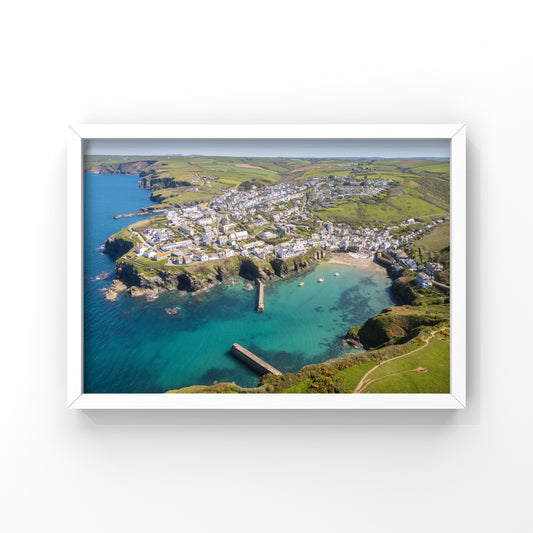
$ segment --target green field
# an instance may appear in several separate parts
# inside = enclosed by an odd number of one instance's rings
[[[395,224],[410,218],[415,218],[428,221],[439,218],[448,213],[446,209],[433,205],[415,195],[403,195],[398,198],[368,203],[361,199],[346,201],[332,208],[317,210],[317,215],[323,220],[347,223],[352,226],[367,226],[383,224]]]
[[[410,252],[413,257],[423,262],[436,262],[442,264],[444,268],[444,272],[438,274],[438,280],[444,283],[449,283],[450,279],[450,222],[445,222],[433,228],[425,235],[419,239],[412,242],[410,246]]]
[[[141,161],[152,163],[144,169],[141,176],[148,181],[155,202],[172,205],[208,202],[229,189],[255,186],[259,188],[287,180],[304,181],[313,177],[352,175],[357,178],[380,179],[391,179],[395,184],[378,197],[350,199],[328,208],[314,207],[318,216],[323,220],[348,223],[354,227],[398,223],[410,218],[417,218],[423,221],[429,221],[449,212],[449,165],[448,161],[417,160],[309,159],[214,157],[192,156],[151,158],[107,156],[86,156],[85,161],[86,170],[105,165],[109,174],[114,168]],[[366,170],[352,173],[360,165]],[[195,187],[199,191],[190,191]]]
[[[436,254],[441,252],[442,250],[450,245],[450,224],[448,221],[437,226],[428,233],[419,239],[413,242],[413,248],[419,248],[422,255],[426,260],[430,259]]]
[[[346,392],[352,392],[363,377],[370,369],[376,366],[376,361],[367,361],[362,363],[352,366],[346,369],[342,370],[335,375],[335,379],[336,378],[340,377],[344,379],[345,388]]]
[[[360,389],[362,393],[449,393],[450,381],[450,352],[449,339],[442,334],[438,334],[429,342],[428,346],[424,347],[415,353],[392,361],[388,363],[384,363],[364,381],[369,384]]]

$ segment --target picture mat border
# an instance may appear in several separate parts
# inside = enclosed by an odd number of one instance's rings
[[[67,407],[77,409],[462,409],[466,407],[466,129],[464,124],[286,124],[279,125],[193,124],[79,124],[69,126],[67,136]],[[448,139],[450,143],[450,190],[451,289],[450,394],[180,394],[87,394],[83,392],[83,184],[84,157],[83,142],[87,140],[119,139],[218,139]]]

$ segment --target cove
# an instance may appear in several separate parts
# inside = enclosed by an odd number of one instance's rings
[[[283,372],[297,371],[303,366],[339,356],[354,349],[345,345],[342,338],[350,327],[360,324],[386,307],[394,304],[390,291],[390,280],[384,273],[368,271],[348,266],[323,263],[310,272],[296,278],[266,282],[264,295],[265,313],[256,313],[256,293],[243,290],[244,281],[216,286],[207,293],[192,294],[170,291],[151,302],[121,294],[115,302],[106,302],[101,290],[111,285],[112,275],[103,280],[94,279],[101,272],[113,272],[113,262],[98,248],[111,234],[143,217],[113,220],[112,215],[134,211],[149,204],[149,192],[138,188],[137,176],[85,175],[85,210],[84,389],[85,393],[154,393],[191,385],[227,381],[246,387],[257,386],[258,376],[232,357],[229,351],[232,344],[236,342],[247,348]],[[165,307],[181,307],[178,315],[167,315]]]

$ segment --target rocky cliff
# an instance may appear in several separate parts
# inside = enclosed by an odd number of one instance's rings
[[[282,278],[296,274],[311,268],[321,259],[326,257],[325,252],[319,248],[312,248],[302,255],[286,259],[279,259],[277,258],[270,260],[270,265],[275,275]]]
[[[441,312],[433,312],[424,307],[418,308],[413,308],[406,306],[388,307],[377,315],[368,319],[363,325],[350,329],[345,337],[347,341],[357,347],[361,346],[367,349],[378,347],[390,342],[399,343],[405,342],[418,334],[418,328],[425,326],[432,326],[448,321],[450,316]]]
[[[105,174],[113,174],[140,175],[148,167],[158,162],[154,160],[142,160],[140,161],[136,161],[112,164],[106,163],[94,165],[86,169],[86,173]]]
[[[202,291],[220,283],[235,280],[240,277],[252,281],[259,280],[266,281],[277,276],[284,277],[299,272],[315,263],[319,259],[308,259],[285,260],[260,261],[242,257],[235,257],[229,259],[199,264],[195,263],[188,266],[161,268],[155,272],[137,266],[129,261],[117,260],[115,267],[117,278],[127,285],[131,292],[132,287],[148,291],[184,290],[190,292]],[[112,236],[106,243],[106,251],[113,257],[120,257],[134,245],[130,242]]]
[[[106,240],[104,246],[104,252],[108,254],[114,261],[129,251],[134,247],[134,243],[130,240],[124,239],[113,235]]]
[[[190,269],[183,267],[173,267],[166,269],[161,269],[156,273],[144,271],[128,261],[118,260],[115,267],[117,277],[130,288],[135,287],[147,291],[153,291],[162,292],[168,290],[181,290],[191,292],[196,292],[208,289],[217,284],[237,278],[242,272],[250,277],[246,279],[254,279],[247,266],[243,266],[240,262],[232,261],[204,266],[199,268],[195,265]]]
[[[414,276],[403,276],[394,280],[391,287],[391,291],[397,301],[402,304],[411,304],[417,299],[418,295],[415,289],[414,284]]]

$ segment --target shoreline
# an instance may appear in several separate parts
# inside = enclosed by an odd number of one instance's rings
[[[375,262],[372,257],[355,257],[347,252],[336,252],[329,255],[328,259],[319,259],[306,266],[306,267],[281,276],[273,275],[267,279],[263,279],[267,284],[272,281],[276,282],[298,278],[311,272],[320,265],[337,265],[346,266],[385,276],[389,276],[388,270],[383,266]],[[128,285],[126,282],[127,287],[126,291],[133,297],[146,296],[150,296],[154,293],[159,294],[180,290],[176,288],[167,288],[162,286],[152,287],[147,287],[135,285]],[[210,283],[195,290],[183,290],[184,293],[198,294],[199,293],[207,293],[216,286],[223,285],[233,285],[239,280],[250,282],[252,280],[236,274],[227,279]],[[226,260],[222,259],[214,262],[223,262]],[[116,279],[122,281],[118,276]],[[133,290],[136,294],[131,294]]]
[[[374,261],[372,257],[355,257],[347,253],[333,253],[330,259],[325,263],[330,264],[336,264],[355,267],[361,269],[367,270],[375,273],[379,273],[384,275],[388,275],[387,269]]]

